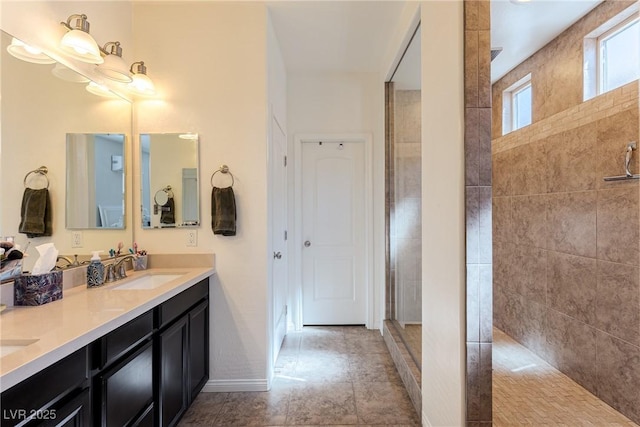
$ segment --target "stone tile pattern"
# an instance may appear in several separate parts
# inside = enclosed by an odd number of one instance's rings
[[[410,352],[409,347],[406,343],[407,333],[402,337],[398,330],[399,326],[396,321],[384,320],[383,331],[384,340],[399,374],[417,413],[421,416],[422,408],[421,373],[419,366],[416,362],[414,350]],[[417,325],[416,329],[421,333],[422,327]],[[418,347],[417,342],[414,342],[414,349]]]
[[[554,39],[492,85],[493,100],[493,112],[492,129],[494,137],[502,135],[502,94],[504,90],[528,74],[531,74],[533,107],[532,112],[532,118],[534,123],[579,105],[583,102],[583,40],[586,35],[635,2],[637,0],[606,0],[574,24],[560,36]]]
[[[390,249],[391,255],[390,264],[391,272],[394,278],[396,302],[394,319],[401,323],[417,324],[421,323],[422,315],[421,305],[422,297],[421,251],[422,247],[421,230],[421,90],[396,90],[394,94],[394,148],[393,153],[394,173],[392,186],[394,196],[391,200],[390,213]]]
[[[393,154],[395,150],[395,86],[393,82],[386,82],[385,85],[385,319],[395,319],[396,315],[395,290],[395,266],[391,262],[391,235],[392,231],[391,220],[391,211],[395,194],[394,175],[395,177],[395,160]]]
[[[550,365],[501,331],[496,329],[494,333],[493,350],[493,423],[494,427],[529,426],[600,426],[637,427],[639,426]]]
[[[261,426],[370,425],[419,426],[420,420],[396,370],[379,330],[367,330],[363,327],[305,327],[302,332],[288,333],[276,363],[275,379],[269,392],[200,393],[179,424],[183,427],[194,426]]]
[[[638,141],[638,83],[634,82],[538,121],[530,126],[493,140],[493,148],[494,324],[589,391],[634,421],[640,422],[640,237],[640,210],[638,181],[605,182],[602,177],[623,174],[623,162],[627,142]],[[631,169],[638,174],[639,168],[637,151]],[[594,10],[615,9],[608,1]],[[590,28],[579,22],[577,26],[587,33]]]
[[[491,131],[490,32],[490,2],[486,0],[464,0],[464,20],[465,130],[464,137],[465,151],[466,243],[466,302],[466,341],[467,351],[466,418],[469,425],[491,426],[492,417],[491,357],[492,349],[492,184]]]

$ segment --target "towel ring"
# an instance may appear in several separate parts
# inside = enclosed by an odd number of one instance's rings
[[[160,205],[160,204],[157,200],[157,195],[162,192],[166,193],[168,198],[173,198],[174,196],[172,189],[170,185],[167,186],[157,191],[154,195],[154,201],[156,205]]]
[[[25,189],[26,187],[27,189],[27,181],[28,177],[32,174],[43,175],[46,180],[47,184],[46,189],[50,188],[49,187],[50,182],[47,175],[48,171],[48,169],[46,166],[42,166],[38,168],[31,171],[26,174],[23,181]]]
[[[214,172],[211,176],[210,181],[212,187],[214,187],[213,181],[213,177],[219,172],[223,173],[224,174],[228,174],[231,178],[231,183],[230,187],[234,186],[235,180],[233,175],[230,171],[228,166],[226,165],[221,165],[219,169],[215,171]]]

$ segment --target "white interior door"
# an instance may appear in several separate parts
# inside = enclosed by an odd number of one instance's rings
[[[366,259],[365,234],[366,230],[365,211],[365,144],[361,142],[304,142],[302,146],[302,261],[303,325],[334,324],[366,324],[366,304],[365,263]]]
[[[286,244],[287,212],[287,183],[286,160],[287,138],[274,115],[272,119],[271,133],[272,131],[271,158],[272,188],[271,218],[272,236],[272,274],[274,329],[273,361],[276,360],[286,333],[287,323],[287,248]]]

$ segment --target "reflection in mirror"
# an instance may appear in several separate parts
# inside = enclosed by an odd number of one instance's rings
[[[177,133],[173,134],[140,134],[141,208],[142,228],[166,228],[196,226],[200,225],[199,206],[198,169],[198,134]]]
[[[389,193],[388,197],[390,233],[389,239],[390,251],[389,268],[391,286],[395,301],[390,311],[395,326],[417,366],[421,367],[421,349],[422,321],[420,253],[422,244],[421,235],[421,153],[422,149],[421,128],[421,31],[418,27],[388,85],[389,98],[393,100],[387,114],[392,115],[393,131],[388,142],[389,168],[387,172]]]
[[[72,258],[77,253],[81,260],[90,255],[91,250],[108,250],[121,241],[126,243],[133,240],[132,227],[87,229],[81,232],[79,241],[70,237],[79,232],[66,229],[66,196],[75,197],[66,190],[66,164],[73,165],[75,161],[66,162],[66,133],[107,133],[127,135],[131,133],[131,103],[121,99],[107,99],[90,94],[85,88],[87,81],[71,69],[51,64],[35,64],[18,59],[10,55],[6,49],[11,43],[12,36],[2,31],[0,39],[1,118],[0,165],[0,236],[15,236],[15,242],[24,249],[29,243],[23,269],[28,272],[38,258],[36,246],[45,243],[54,243],[60,254]],[[41,166],[48,167],[49,191],[52,210],[52,235],[32,238],[19,232],[21,217],[21,202],[24,191],[23,179],[26,173]],[[111,171],[110,158],[104,166],[106,176],[112,177],[123,173]],[[131,203],[127,202],[125,220],[130,218]],[[131,185],[130,175],[125,173],[126,187]],[[122,199],[122,181],[118,182],[117,188]],[[67,79],[57,78],[61,71]],[[126,197],[131,197],[131,191],[126,191]],[[130,166],[125,162],[125,169]]]
[[[125,149],[125,136],[121,134],[67,134],[66,149],[67,156],[66,181],[66,225],[68,229],[115,228],[124,228],[125,198],[125,176],[124,171]]]

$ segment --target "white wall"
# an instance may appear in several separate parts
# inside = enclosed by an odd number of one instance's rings
[[[463,2],[433,2],[422,2],[421,14],[422,42],[422,132],[423,144],[422,167],[423,175],[422,184],[423,293],[422,366],[423,422],[432,426],[461,426],[465,424],[465,369],[466,363],[465,340],[465,247],[464,152],[463,133],[464,125],[463,52]]]
[[[372,165],[366,166],[372,168],[373,184],[373,238],[373,262],[372,269],[374,285],[374,319],[371,327],[381,329],[384,312],[384,179],[384,87],[379,73],[289,73],[287,85],[289,144],[289,159],[294,159],[294,142],[296,134],[328,134],[367,133],[373,136]],[[290,187],[289,197],[290,205],[289,218],[294,219],[294,178],[291,172],[289,177]],[[293,261],[289,273],[291,289],[296,285]],[[299,308],[292,297],[292,317],[299,317]],[[290,242],[294,245],[301,243],[297,235]],[[293,260],[293,245],[290,252]]]
[[[198,244],[196,248],[186,247],[186,230],[144,230],[136,223],[135,235],[139,246],[153,252],[188,252],[216,253],[217,280],[211,284],[211,342],[210,379],[205,391],[266,390],[268,373],[268,344],[265,326],[268,316],[267,271],[267,10],[263,4],[238,2],[211,2],[171,3],[134,3],[134,34],[136,59],[144,60],[148,68],[148,74],[155,82],[161,100],[137,102],[135,108],[135,127],[139,133],[196,131],[200,136],[201,201],[203,225],[198,231]],[[232,237],[214,236],[210,226],[210,176],[223,163],[228,165],[235,178],[234,189],[238,212],[237,236]],[[139,174],[136,170],[133,188],[139,188]],[[138,206],[141,198],[136,193],[135,202]]]

